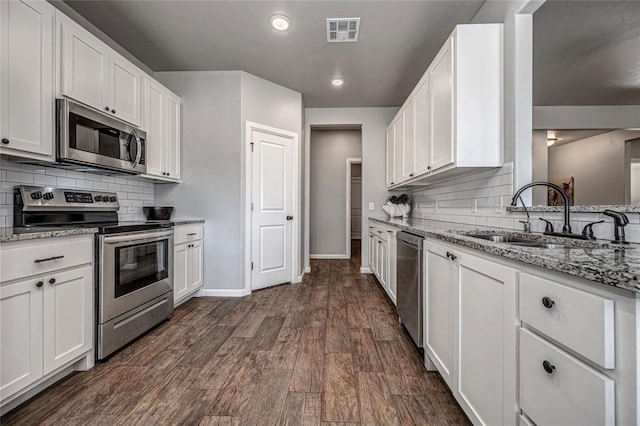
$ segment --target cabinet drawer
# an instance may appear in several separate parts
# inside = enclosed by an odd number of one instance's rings
[[[93,237],[63,241],[59,239],[41,240],[35,240],[27,244],[17,243],[8,243],[0,246],[0,282],[3,282],[35,275],[41,275],[53,271],[85,264],[93,263],[94,257],[94,241]]]
[[[520,406],[524,413],[537,425],[615,425],[615,384],[613,380],[605,376],[544,340],[524,329],[520,329],[519,364]],[[545,370],[545,361],[550,372]]]
[[[521,274],[520,287],[520,317],[522,321],[592,361],[605,368],[611,369],[615,368],[614,319],[614,302],[611,300],[527,274]]]
[[[186,242],[194,241],[203,239],[203,226],[199,224],[194,224],[192,225],[184,225],[176,226],[174,232],[174,244],[180,244]]]
[[[374,235],[379,238],[384,242],[388,242],[388,234],[386,229],[382,227],[373,225],[375,226],[369,226],[369,231]]]

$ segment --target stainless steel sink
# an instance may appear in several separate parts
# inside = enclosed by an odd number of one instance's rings
[[[498,243],[505,243],[517,247],[537,248],[552,249],[558,249],[566,247],[561,244],[544,242],[536,241],[503,234],[464,234],[467,236]]]

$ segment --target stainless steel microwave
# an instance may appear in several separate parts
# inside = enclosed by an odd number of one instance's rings
[[[83,169],[100,169],[118,173],[135,174],[141,174],[146,173],[146,158],[145,154],[146,136],[145,132],[131,125],[67,99],[56,99],[57,127],[57,161],[72,168],[76,166]]]

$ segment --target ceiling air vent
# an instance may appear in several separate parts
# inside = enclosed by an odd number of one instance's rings
[[[360,23],[360,18],[329,18],[326,20],[327,36],[327,42],[357,42],[359,33]]]

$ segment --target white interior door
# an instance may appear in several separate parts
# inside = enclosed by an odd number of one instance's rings
[[[253,129],[251,140],[253,149],[252,156],[252,290],[254,290],[292,281],[293,181],[292,175],[293,163],[293,141],[289,138],[259,131]]]

